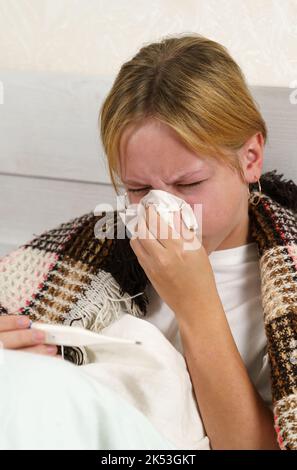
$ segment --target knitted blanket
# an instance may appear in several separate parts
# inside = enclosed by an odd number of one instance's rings
[[[95,216],[90,212],[42,233],[2,258],[0,262],[0,314],[27,314],[32,320],[81,326],[97,332],[119,318],[121,310],[140,318],[146,316],[148,299],[143,291],[149,281],[130,245],[129,238],[116,238],[117,228],[121,222],[118,211]],[[280,449],[297,451],[297,220],[297,187],[293,181],[287,181],[275,170],[263,174],[260,179],[262,191],[258,205],[250,204],[249,211],[252,237],[257,242],[260,266],[262,302],[265,328],[271,372],[271,385],[274,408],[275,428]],[[97,239],[94,233],[94,226],[101,217],[105,218],[104,229],[111,225],[115,228],[114,240],[107,237]],[[76,364],[84,364],[88,361],[83,348],[65,348],[65,357]],[[260,195],[252,185],[250,202]]]

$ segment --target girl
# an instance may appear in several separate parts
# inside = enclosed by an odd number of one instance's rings
[[[294,307],[296,303],[296,185],[272,174],[261,175],[267,132],[266,126],[240,69],[223,46],[197,34],[168,38],[145,46],[130,60],[123,64],[101,109],[101,138],[108,160],[112,183],[118,192],[118,182],[123,184],[131,203],[137,203],[152,189],[161,189],[186,201],[194,209],[195,204],[202,204],[202,246],[197,250],[184,251],[182,238],[173,239],[171,229],[166,240],[157,234],[161,219],[153,212],[139,221],[140,236],[123,240],[95,240],[93,230],[96,219],[91,213],[75,219],[33,240],[12,257],[6,257],[0,302],[4,314],[15,311],[43,321],[68,323],[77,322],[96,331],[115,320],[117,312],[116,299],[124,301],[128,313],[141,316],[155,324],[184,356],[191,377],[196,399],[212,449],[262,449],[297,448],[296,423],[296,384]],[[11,263],[20,272],[25,269],[24,252],[48,262],[42,285],[37,282],[29,297],[12,297],[20,280],[7,288]],[[15,349],[32,346],[24,331],[21,343],[12,329],[0,334],[0,340]],[[135,296],[145,288],[145,296]],[[153,214],[158,225],[151,224]]]

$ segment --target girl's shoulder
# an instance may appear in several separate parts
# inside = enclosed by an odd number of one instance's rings
[[[260,181],[262,189],[262,192],[278,203],[283,207],[291,210],[296,213],[297,211],[297,186],[293,180],[285,179],[283,174],[277,172],[277,170],[272,170],[261,175]]]

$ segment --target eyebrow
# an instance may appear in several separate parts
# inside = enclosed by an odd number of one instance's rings
[[[178,182],[187,177],[197,175],[201,173],[204,169],[205,168],[201,168],[201,169],[188,172],[178,176],[176,180],[172,182],[173,184]],[[123,183],[126,184],[141,184],[145,185],[145,183],[141,183],[143,182],[127,179],[124,181],[123,179]]]

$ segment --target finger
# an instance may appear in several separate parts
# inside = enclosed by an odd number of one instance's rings
[[[130,245],[132,248],[138,259],[139,260],[144,256],[148,256],[149,254],[140,241],[139,235],[138,232],[139,227],[139,223],[138,221],[137,228],[136,230],[135,228],[135,233],[130,240]]]
[[[130,244],[133,250],[137,257],[138,261],[146,273],[148,277],[150,277],[151,263],[155,258],[160,256],[160,249],[163,250],[164,249],[158,240],[154,239],[153,235],[149,231],[146,226],[145,219],[142,217],[138,217],[137,231],[130,241]]]
[[[139,219],[137,226],[137,236],[136,240],[138,241],[138,246],[140,246],[143,251],[148,255],[153,255],[154,252],[158,254],[160,249],[163,247],[162,242],[154,236],[154,234],[147,225],[146,219],[142,215]]]
[[[183,218],[181,216],[180,219],[180,226],[181,228],[180,233],[183,239],[183,240],[192,241],[193,241],[196,235],[195,231],[191,229],[188,228],[184,222]]]
[[[15,330],[24,328],[28,328],[31,322],[29,317],[25,315],[21,315],[3,314],[4,315],[0,315],[0,332],[5,331]]]
[[[196,235],[196,232],[188,228],[184,222],[181,211],[173,211],[173,218],[169,219],[172,226],[168,224],[168,237],[163,241],[163,245],[166,249],[171,250],[177,249],[180,250],[196,250],[200,248],[201,244],[199,240]],[[163,222],[166,224],[166,221]]]
[[[33,346],[44,343],[45,341],[45,332],[37,330],[32,329],[22,329],[20,330],[16,330],[5,332],[0,332],[0,340],[2,343],[4,348],[11,349],[16,349]]]
[[[44,355],[57,356],[57,358],[61,358],[62,357],[57,355],[58,350],[57,346],[53,345],[45,345],[43,344],[41,345],[30,347],[20,349],[21,351],[38,354]]]
[[[182,236],[183,250],[186,251],[195,251],[200,249],[202,245],[201,241],[198,235],[195,230],[189,229],[185,224],[183,220],[181,220],[182,228],[181,234]]]
[[[181,238],[179,231],[176,230],[176,225],[179,226],[179,214],[175,212],[173,214],[169,219],[168,223],[157,211],[156,207],[152,205],[148,208],[147,212],[148,216],[147,217],[149,230],[153,233],[154,237],[157,238],[164,247],[169,248],[170,245],[174,245],[176,242],[176,240]]]

